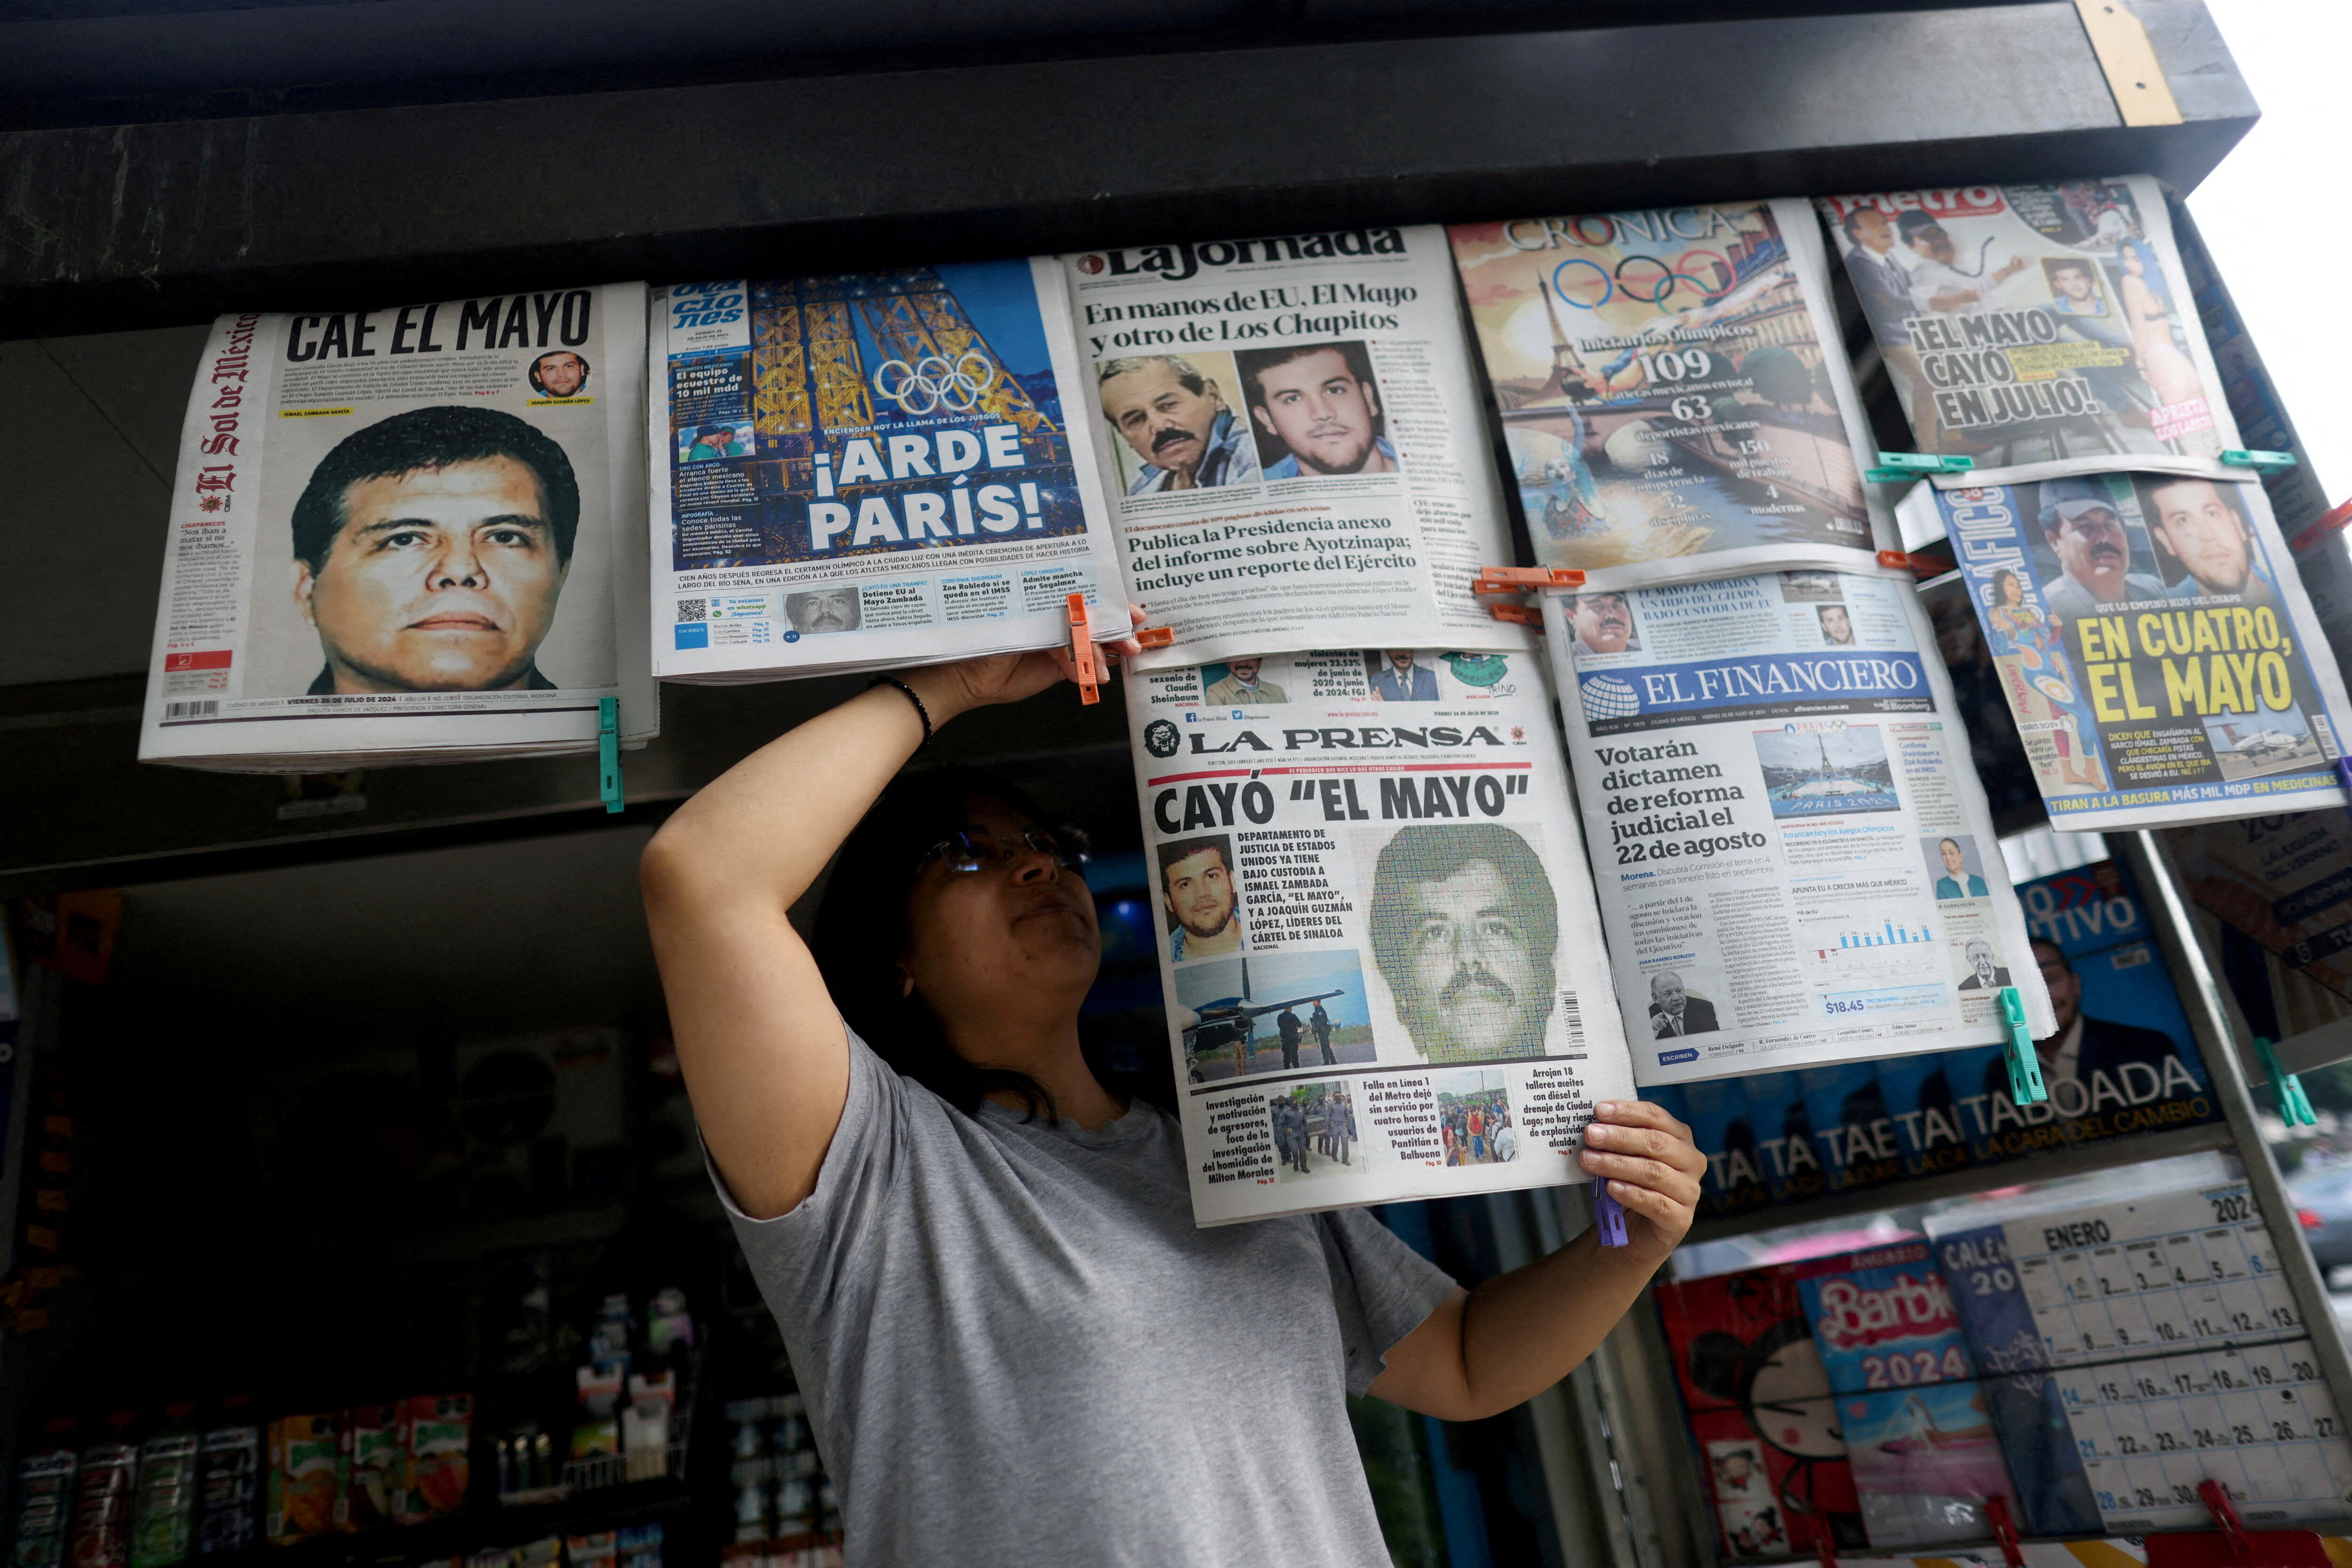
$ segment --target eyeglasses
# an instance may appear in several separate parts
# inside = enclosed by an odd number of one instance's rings
[[[919,875],[930,860],[938,858],[951,873],[971,873],[1014,860],[1025,853],[1045,853],[1064,869],[1078,869],[1089,860],[1090,839],[1081,829],[1066,825],[1050,829],[1033,827],[1023,830],[1014,842],[1007,843],[990,834],[960,831],[929,848],[917,859],[916,869]]]

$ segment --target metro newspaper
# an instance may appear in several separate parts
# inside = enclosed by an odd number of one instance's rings
[[[1126,673],[1126,691],[1178,1094],[1196,1219],[1207,1225],[1347,1205],[1583,1182],[1578,1139],[1597,1099],[1631,1095],[1633,1081],[1541,661],[1532,654],[1400,649],[1297,653]]]
[[[2005,1041],[1999,993],[2014,986],[2036,1039],[2055,1027],[1947,682],[1907,575],[1792,571],[1630,591],[1545,596],[1545,621],[1621,1009],[1633,1040],[1633,1073],[1646,1086]]]
[[[1504,499],[1492,464],[1444,230],[1418,225],[1117,249],[1066,256],[1073,321],[1099,422],[1093,455],[1115,514],[1129,589],[1174,636],[1173,647],[1144,655],[1145,668],[1342,643],[1528,649],[1531,633],[1491,620],[1467,589],[1479,567],[1515,559]]]

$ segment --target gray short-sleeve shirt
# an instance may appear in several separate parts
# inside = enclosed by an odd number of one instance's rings
[[[761,1291],[782,1330],[843,1510],[851,1564],[1150,1565],[1280,1562],[1287,1568],[1354,1568],[1388,1562],[1345,1411],[1343,1391],[1363,1392],[1382,1369],[1386,1352],[1448,1296],[1454,1283],[1360,1208],[1202,1229],[1193,1225],[1177,1124],[1143,1103],[1098,1130],[1033,1123],[990,1103],[972,1119],[894,1071],[852,1034],[848,1101],[811,1196],[789,1214],[762,1222],[727,1208]]]

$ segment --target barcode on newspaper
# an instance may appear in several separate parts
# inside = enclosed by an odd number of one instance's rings
[[[1581,1051],[1584,1045],[1580,1019],[1580,1011],[1576,993],[1564,990],[1560,993],[1562,1015],[1567,1027],[1569,1043],[1571,1050]]]
[[[167,721],[217,716],[219,704],[217,699],[167,702],[164,717]]]
[[[682,622],[699,622],[707,619],[707,599],[682,599],[677,601],[677,620]]]

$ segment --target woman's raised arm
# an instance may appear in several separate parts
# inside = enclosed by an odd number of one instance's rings
[[[782,1215],[810,1193],[846,1101],[848,1064],[845,1030],[809,949],[786,915],[925,737],[922,716],[903,691],[879,685],[777,738],[703,789],[670,817],[641,859],[641,885],[679,1059],[703,1138],[738,1205],[755,1218]],[[1068,674],[1068,654],[1040,652],[913,669],[898,676],[919,695],[935,727],[973,706],[1020,700]]]

